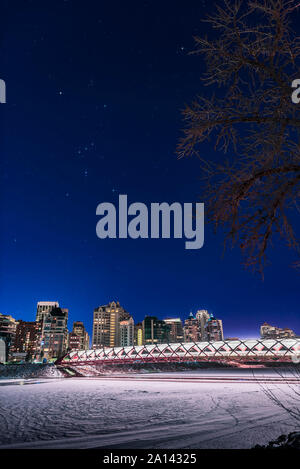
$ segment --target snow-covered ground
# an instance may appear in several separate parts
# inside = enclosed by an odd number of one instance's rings
[[[0,380],[0,447],[57,448],[248,448],[258,444],[264,444],[284,433],[288,433],[299,429],[295,420],[285,411],[277,407],[263,392],[262,385],[272,390],[289,406],[298,404],[292,400],[294,396],[292,389],[283,382],[263,384],[255,381],[228,381],[221,379],[211,380],[213,376],[217,378],[234,376],[243,378],[252,376],[252,372],[210,372],[204,371],[196,373],[170,373],[114,377],[110,375],[107,379],[90,378],[22,380]],[[210,378],[210,382],[191,380],[197,376]],[[258,370],[253,373],[260,378],[269,373]],[[270,375],[278,377],[275,372]]]

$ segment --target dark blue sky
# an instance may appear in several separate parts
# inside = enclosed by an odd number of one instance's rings
[[[96,237],[96,206],[103,201],[117,203],[119,194],[128,194],[129,202],[184,202],[201,201],[201,175],[198,162],[194,159],[178,160],[174,153],[181,126],[180,109],[198,93],[206,93],[200,80],[204,69],[201,59],[186,54],[193,48],[193,35],[206,33],[201,21],[214,2],[198,1],[86,1],[11,1],[3,1],[1,44],[1,76],[7,83],[7,105],[1,105],[1,173],[1,264],[0,311],[28,320],[35,319],[36,302],[40,300],[57,300],[70,311],[69,329],[74,320],[83,320],[91,332],[93,308],[116,299],[139,321],[148,313],[159,317],[180,316],[184,319],[191,312],[203,307],[223,320],[225,336],[253,337],[258,335],[260,324],[265,320],[283,327],[292,327],[300,334],[299,305],[299,272],[289,267],[295,255],[279,244],[270,253],[273,263],[266,269],[264,282],[243,268],[238,248],[223,253],[223,234],[214,235],[209,227],[205,226],[205,246],[199,251],[185,251],[183,240],[101,240]],[[207,157],[213,150],[207,145]]]

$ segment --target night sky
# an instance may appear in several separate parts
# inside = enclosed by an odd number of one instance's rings
[[[223,256],[223,233],[215,235],[209,226],[205,225],[205,246],[199,250],[184,250],[184,240],[98,239],[96,235],[96,206],[102,202],[118,203],[118,194],[128,194],[128,202],[201,202],[202,181],[197,159],[176,159],[175,150],[182,126],[180,111],[197,94],[211,93],[200,81],[205,66],[199,57],[188,55],[194,44],[192,35],[205,33],[206,25],[201,22],[214,3],[197,0],[186,2],[173,0],[155,1],[24,1],[2,0],[0,44],[1,60],[0,76],[7,84],[7,104],[0,104],[1,186],[0,311],[25,320],[34,320],[37,300],[56,300],[69,310],[69,330],[74,320],[83,320],[91,334],[93,308],[117,299],[140,322],[147,313],[161,318],[179,316],[183,319],[198,309],[207,309],[223,321],[225,337],[258,337],[260,324],[265,321],[300,332],[299,299],[299,272],[290,267],[296,256],[278,242],[270,252],[272,264],[266,268],[264,280],[244,269],[239,248],[227,250]],[[206,145],[207,158],[213,153],[213,145]]]

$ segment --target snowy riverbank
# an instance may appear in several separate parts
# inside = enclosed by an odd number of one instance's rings
[[[250,448],[258,444],[266,444],[282,435],[298,430],[297,423],[286,411],[276,406],[266,395],[261,384],[257,382],[229,382],[222,379],[215,382],[186,382],[181,379],[181,374],[177,374],[178,380],[174,381],[174,374],[159,374],[156,379],[135,376],[115,378],[111,376],[107,379],[79,378],[46,380],[40,379],[35,382],[23,382],[26,386],[16,383],[0,386],[0,447],[55,448]],[[265,385],[280,397],[287,406],[292,405],[292,393],[288,384],[284,382],[277,384],[272,383]],[[220,375],[215,370],[216,378]]]
[[[23,364],[18,364],[0,365],[0,379],[18,379],[41,378],[58,378],[63,376],[61,372],[52,364],[35,364],[25,363]]]

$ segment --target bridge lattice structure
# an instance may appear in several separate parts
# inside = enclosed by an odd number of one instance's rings
[[[111,365],[116,364],[149,363],[178,362],[209,361],[228,361],[232,360],[243,361],[257,361],[261,362],[268,361],[298,362],[293,358],[298,356],[300,362],[300,338],[278,340],[268,339],[231,340],[227,341],[153,344],[138,346],[117,347],[75,351],[70,352],[56,362],[57,364],[64,365],[99,365],[104,364]]]

